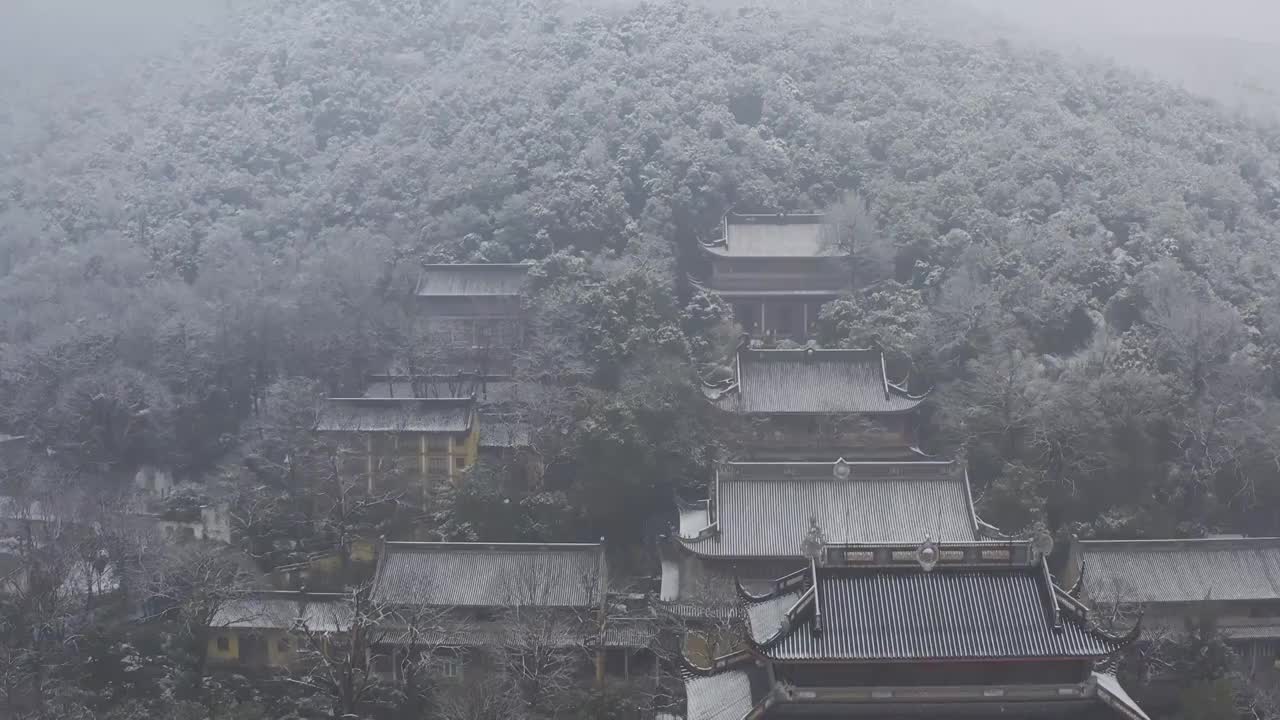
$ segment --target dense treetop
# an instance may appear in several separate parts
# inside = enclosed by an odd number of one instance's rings
[[[675,361],[686,384],[725,349],[709,339],[724,309],[689,291],[681,273],[698,268],[696,243],[728,208],[823,209],[855,192],[870,201],[876,238],[894,260],[824,314],[829,344],[884,344],[919,383],[939,384],[938,443],[964,448],[988,519],[1006,525],[1120,534],[1280,529],[1280,517],[1260,509],[1280,492],[1280,279],[1280,133],[1230,116],[1209,103],[1107,66],[1082,66],[1001,43],[964,42],[923,19],[930,5],[865,3],[711,9],[690,3],[623,4],[596,12],[557,2],[272,1],[239,5],[180,52],[131,66],[105,85],[55,84],[39,110],[12,109],[0,123],[0,363],[0,431],[32,436],[81,473],[157,460],[204,471],[235,451],[240,425],[281,378],[310,377],[331,391],[350,390],[383,358],[412,346],[404,300],[420,260],[545,261],[550,279],[533,301],[546,331],[575,334],[561,349],[580,363],[588,390],[567,413],[577,433],[564,444],[576,464],[617,455],[612,442],[632,447],[639,468],[688,474],[712,454],[664,436],[642,452],[648,433],[671,426],[626,404],[628,381]],[[657,406],[687,416],[676,391]],[[583,504],[602,500],[585,482]]]

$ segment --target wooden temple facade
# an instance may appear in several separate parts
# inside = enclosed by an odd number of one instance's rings
[[[437,264],[425,266],[415,289],[416,298],[426,342],[422,355],[414,360],[420,367],[410,368],[410,373],[494,372],[503,373],[510,372],[515,356],[524,342],[525,326],[522,298],[529,267],[525,264]]]
[[[871,349],[757,349],[744,342],[731,360],[730,377],[704,383],[703,393],[715,406],[737,418],[734,424],[743,438],[740,453],[752,460],[834,460],[839,457],[854,460],[897,460],[928,459],[919,448],[919,409],[926,398],[889,379],[882,351]]]
[[[745,214],[730,212],[725,215],[715,239],[702,244],[702,250],[710,260],[711,272],[704,285],[732,303],[737,323],[754,337],[801,340],[811,337],[822,304],[848,292],[853,287],[846,254],[839,246],[834,227],[826,222],[822,214]]]

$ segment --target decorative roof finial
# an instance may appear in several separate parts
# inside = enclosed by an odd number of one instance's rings
[[[838,480],[847,480],[851,475],[851,469],[847,461],[842,456],[834,463],[833,470],[833,476]]]
[[[822,550],[826,543],[825,537],[817,521],[816,517],[811,516],[809,520],[809,527],[802,545],[802,552],[805,557],[816,562],[820,557]]]
[[[938,545],[928,533],[925,538],[917,549],[916,554],[916,559],[924,572],[931,572],[934,568],[939,560],[940,554]]]

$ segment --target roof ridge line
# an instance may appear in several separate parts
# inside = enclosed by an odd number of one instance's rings
[[[435,541],[405,541],[386,541],[385,546],[391,546],[409,548],[470,549],[505,548],[510,547],[531,549],[536,548],[573,549],[598,548],[605,548],[604,543],[547,543],[525,542],[485,542],[481,541],[471,542]]]

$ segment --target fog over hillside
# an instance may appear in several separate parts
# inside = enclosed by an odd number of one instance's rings
[[[1045,0],[960,0],[996,21],[1007,23],[1007,31],[1018,39],[1060,50],[1079,50],[1143,70],[1193,92],[1270,118],[1280,109],[1280,11],[1280,4],[1263,0],[1226,0],[1215,4],[1190,0],[1125,0],[1121,2],[1090,0],[1068,3]]]

